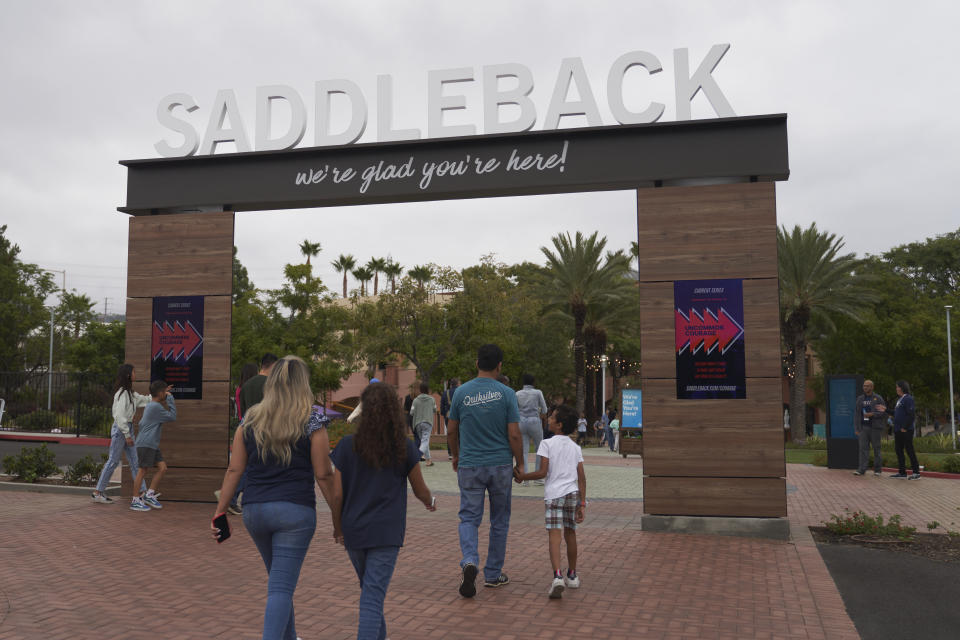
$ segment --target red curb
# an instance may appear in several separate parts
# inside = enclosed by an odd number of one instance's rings
[[[920,472],[921,477],[929,477],[951,479],[960,479],[960,474],[943,472],[929,471],[924,470]],[[883,467],[884,472],[896,473],[900,470],[893,468]]]
[[[68,445],[105,446],[110,446],[110,438],[86,437],[79,437],[68,435],[47,434],[37,435],[27,435],[16,433],[4,433],[0,432],[0,440],[8,440],[30,442],[45,442]]]

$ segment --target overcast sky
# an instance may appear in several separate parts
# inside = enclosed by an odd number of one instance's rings
[[[8,224],[7,237],[20,246],[22,260],[66,272],[67,287],[91,295],[99,312],[124,310],[128,217],[115,209],[125,204],[126,172],[118,160],[158,157],[153,145],[164,138],[175,146],[181,139],[157,122],[156,109],[162,97],[179,91],[193,96],[200,108],[189,117],[202,136],[217,90],[234,89],[247,133],[253,140],[256,87],[273,84],[291,85],[303,96],[309,116],[303,147],[313,141],[313,83],[342,77],[358,84],[373,105],[377,74],[393,76],[395,126],[426,128],[426,78],[429,70],[471,66],[478,78],[482,66],[510,62],[531,68],[540,130],[562,58],[582,57],[605,124],[616,124],[606,101],[606,78],[612,61],[628,51],[645,50],[659,57],[665,72],[653,76],[628,73],[628,105],[639,109],[652,99],[667,104],[661,123],[674,120],[673,49],[688,47],[693,68],[716,43],[732,45],[713,75],[737,116],[787,112],[791,178],[777,185],[779,223],[820,226],[845,238],[847,249],[863,255],[960,228],[955,186],[960,128],[957,71],[960,6],[954,2],[624,2],[620,1],[352,2],[177,2],[4,0],[0,17],[0,225]],[[542,261],[539,250],[558,231],[600,231],[614,248],[626,247],[636,234],[635,200],[631,191],[237,214],[236,246],[257,287],[278,287],[283,263],[300,261],[298,245],[304,238],[323,244],[316,271],[335,292],[341,281],[329,264],[340,252],[366,258],[389,255],[407,267],[430,261],[461,268],[494,251],[503,262]],[[450,120],[483,128],[478,89],[466,90],[468,109]],[[716,117],[702,93],[693,102],[693,118]],[[376,141],[375,110],[361,142]],[[583,118],[563,118],[562,126],[586,126]]]

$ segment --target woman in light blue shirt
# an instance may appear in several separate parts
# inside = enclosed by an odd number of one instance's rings
[[[529,452],[530,443],[533,442],[535,452],[538,448],[543,438],[542,423],[542,416],[547,413],[547,406],[542,392],[534,387],[534,376],[526,372],[522,377],[523,388],[516,392],[520,418],[519,426],[523,444],[523,472],[527,473],[527,456]],[[537,456],[535,464],[535,470],[539,471],[540,461]],[[543,485],[543,479],[534,480],[534,484]]]

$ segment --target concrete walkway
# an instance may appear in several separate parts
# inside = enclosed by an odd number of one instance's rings
[[[428,513],[411,500],[406,541],[385,605],[390,638],[690,638],[775,638],[808,639],[858,637],[837,590],[805,528],[844,506],[899,511],[912,522],[945,517],[960,492],[956,481],[925,479],[909,485],[888,479],[856,478],[845,472],[788,464],[789,508],[797,539],[789,543],[740,538],[640,532],[641,459],[587,450],[588,520],[579,531],[581,588],[554,602],[545,597],[550,575],[538,486],[516,491],[505,569],[512,583],[497,590],[481,589],[475,599],[465,600],[456,594],[459,581],[455,480],[442,452],[435,466],[425,469],[428,482],[439,495],[437,513]],[[266,590],[263,565],[238,518],[233,518],[234,537],[220,547],[207,538],[212,505],[168,502],[163,510],[136,514],[123,503],[96,506],[86,498],[18,492],[0,493],[0,639],[258,639]],[[304,640],[354,638],[359,585],[344,551],[333,544],[328,512],[321,503],[318,529],[306,561],[295,598],[299,634]]]

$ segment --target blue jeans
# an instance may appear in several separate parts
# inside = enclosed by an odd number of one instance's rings
[[[103,468],[96,486],[96,491],[101,492],[105,491],[110,478],[116,468],[120,463],[123,455],[126,455],[134,482],[139,469],[138,459],[135,445],[126,445],[126,439],[115,423],[111,430],[111,440],[108,459]],[[140,493],[145,492],[147,488],[144,480],[141,484]]]
[[[500,576],[505,557],[506,546],[511,510],[511,500],[513,479],[512,466],[508,464],[496,466],[458,467],[458,482],[460,490],[460,507],[459,512],[460,522],[458,530],[462,556],[461,567],[468,563],[479,566],[478,543],[478,529],[483,517],[485,492],[489,493],[490,509],[490,524],[487,560],[483,570],[486,581],[494,581]]]
[[[346,549],[360,581],[361,593],[359,604],[358,640],[384,640],[386,636],[386,625],[383,613],[383,606],[387,589],[395,567],[399,550],[398,545],[360,549]]]
[[[605,428],[607,443],[609,447],[610,451],[615,451],[615,438],[614,434],[613,429],[608,426]]]
[[[519,425],[522,439],[523,455],[523,472],[527,473],[527,458],[531,441],[533,442],[535,451],[535,471],[539,471],[540,467],[540,459],[536,454],[543,437],[541,421],[539,417],[521,417]]]
[[[296,640],[293,598],[302,564],[316,527],[316,508],[290,502],[277,501],[244,505],[243,521],[263,560],[268,573],[268,591],[263,626],[263,640]]]

